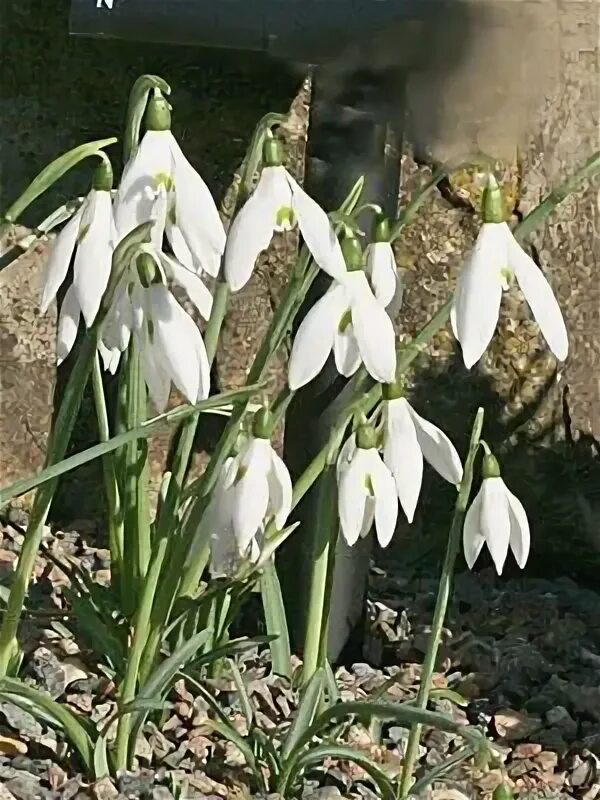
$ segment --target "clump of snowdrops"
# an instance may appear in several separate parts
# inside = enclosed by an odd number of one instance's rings
[[[0,693],[62,727],[90,778],[133,767],[136,737],[149,717],[162,707],[175,680],[184,673],[211,703],[214,729],[240,747],[260,789],[293,797],[300,773],[329,757],[355,761],[369,774],[384,798],[403,797],[424,787],[433,775],[412,783],[422,724],[461,734],[466,744],[452,763],[475,756],[488,762],[494,752],[480,731],[427,709],[436,654],[460,542],[469,568],[486,545],[500,574],[510,548],[521,568],[529,558],[530,532],[526,511],[503,479],[499,463],[482,437],[484,410],[477,412],[464,462],[447,436],[410,404],[407,373],[416,354],[449,320],[468,368],[480,360],[495,332],[503,291],[516,281],[556,359],[567,357],[568,341],[562,314],[543,272],[521,246],[525,238],[581,180],[599,169],[598,155],[511,231],[505,219],[501,188],[490,172],[484,189],[481,230],[452,294],[412,342],[399,347],[390,316],[400,302],[403,289],[391,246],[424,198],[449,171],[443,168],[395,220],[385,219],[377,208],[362,202],[362,180],[352,187],[341,207],[326,213],[286,171],[284,146],[276,131],[285,118],[272,113],[259,122],[244,160],[236,206],[226,232],[211,193],[171,133],[170,87],[157,76],[142,76],[132,89],[124,138],[124,165],[119,183],[114,180],[115,138],[84,144],[50,163],[3,216],[3,226],[12,225],[33,201],[83,158],[95,163],[87,195],[63,206],[36,228],[27,242],[61,227],[51,245],[40,306],[46,311],[61,286],[67,285],[58,320],[57,363],[68,362],[71,373],[50,436],[46,469],[1,491],[1,504],[35,488],[31,516],[0,627]],[[419,498],[425,461],[458,490],[428,650],[416,701],[340,703],[326,652],[329,588],[338,534],[350,545],[370,534],[385,548],[393,537],[399,512],[411,523]],[[74,614],[118,688],[118,710],[99,731],[20,677],[19,625],[49,509],[60,475],[93,458],[102,458],[111,554],[111,586],[99,587],[74,565],[70,576]],[[299,228],[302,243],[283,296],[242,389],[210,394],[211,369],[230,293],[243,289],[274,233]],[[234,675],[247,713],[248,735],[241,737],[202,683],[209,669],[222,667],[260,640],[271,647],[273,670],[301,687],[301,699],[293,725],[280,739],[259,730],[238,672]],[[271,440],[293,394],[318,376],[332,354],[337,372],[349,379],[328,442],[294,484]],[[274,556],[289,535],[305,537],[307,558],[314,554],[302,671],[292,676],[290,643]],[[340,724],[352,719],[396,721],[411,727],[401,778],[397,785],[372,760],[343,743]],[[292,342],[285,390],[265,403],[265,371],[288,335],[304,299],[319,270],[330,278],[329,288],[304,317]],[[163,477],[157,511],[151,519],[148,498],[147,438],[168,424],[180,426],[171,465]],[[195,434],[207,412],[227,413],[228,422],[202,477],[187,477]],[[92,382],[101,443],[81,453],[64,458],[87,382]],[[231,638],[230,630],[242,604],[256,586],[262,592],[268,636]],[[304,530],[291,520],[295,506],[317,481],[323,513],[318,530]],[[119,405],[114,419],[109,416],[103,390],[102,370],[119,375]],[[369,244],[355,219],[367,208],[375,215]],[[477,463],[484,478],[476,498],[469,496]],[[187,402],[169,409],[172,386]],[[191,307],[204,321],[203,333],[187,310]]]

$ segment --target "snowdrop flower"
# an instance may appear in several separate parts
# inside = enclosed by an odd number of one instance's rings
[[[525,509],[516,496],[509,491],[501,477],[498,463],[493,455],[489,454],[484,457],[482,470],[483,480],[480,490],[466,514],[463,531],[463,547],[467,565],[471,569],[475,563],[484,544],[487,544],[498,574],[500,576],[510,547],[520,568],[525,566],[529,554],[530,544],[530,529]]]
[[[154,243],[160,250],[164,231],[178,261],[186,267],[198,273],[205,271],[214,277],[218,274],[221,257],[224,251],[226,235],[210,190],[186,158],[170,130],[171,117],[169,105],[158,89],[149,100],[145,118],[146,131],[135,154],[126,165],[115,203],[115,219],[119,237],[123,237],[140,224],[156,219]]]
[[[461,461],[451,441],[441,430],[418,414],[401,394],[401,388],[396,384],[383,386],[384,404],[384,441],[383,458],[384,462],[394,476],[397,494],[409,523],[412,523],[422,484],[424,458],[447,482],[457,485],[461,482],[463,473]]]
[[[337,468],[338,482],[338,509],[342,533],[350,547],[361,537],[368,535],[374,521],[378,542],[382,548],[388,545],[394,533],[398,514],[398,502],[395,485],[394,477],[382,460],[377,449],[377,433],[372,427],[365,425],[358,428],[357,434],[350,437],[340,452]]]
[[[80,208],[57,236],[52,246],[47,265],[41,307],[44,314],[65,280],[74,254],[73,283],[67,291],[63,308],[66,302],[68,312],[72,314],[75,308],[82,313],[87,327],[93,324],[110,276],[114,243],[114,231],[111,194],[113,176],[110,162],[105,158],[95,172],[91,189]],[[63,327],[70,324],[63,318]]]
[[[389,240],[390,236],[389,220],[379,215],[375,221],[373,233],[373,241],[366,247],[366,272],[368,276],[375,296],[380,303],[388,309],[388,314],[393,315],[399,311],[402,304],[404,286],[398,271],[392,246]]]
[[[374,295],[364,272],[351,262],[351,268],[341,281],[334,280],[330,288],[309,311],[299,327],[293,344],[289,362],[288,382],[291,389],[296,390],[309,382],[320,372],[332,350],[338,372],[346,377],[352,377],[362,362],[371,376],[378,382],[392,382],[395,377],[396,365],[395,334],[391,319]],[[355,250],[355,255],[347,260],[352,262],[359,257],[360,246],[355,239],[346,240]]]
[[[272,421],[270,413],[266,409],[262,409],[254,415],[252,435],[236,457],[232,465],[229,479],[232,485],[231,506],[232,524],[235,537],[240,552],[245,554],[262,531],[267,520],[273,516],[277,530],[282,530],[291,511],[292,495],[292,483],[287,467],[271,446]]]
[[[317,265],[332,277],[340,279],[345,275],[346,269],[340,245],[327,215],[321,208],[298,184],[282,164],[283,156],[281,141],[269,138],[265,143],[263,159],[265,163],[256,189],[233,221],[228,235],[225,256],[225,277],[232,291],[239,291],[249,280],[259,253],[268,247],[275,231],[288,231],[298,224],[301,234]]]
[[[543,273],[516,241],[503,217],[501,192],[495,178],[490,174],[484,194],[483,211],[483,223],[474,248],[463,268],[457,284],[451,316],[452,327],[455,336],[461,344],[465,364],[468,369],[478,361],[485,351],[497,326],[502,292],[508,289],[514,276],[551,350],[558,360],[564,360],[568,353],[568,337],[561,310]]]
[[[208,538],[211,553],[210,568],[212,577],[231,577],[236,571],[245,556],[254,564],[261,554],[257,540],[253,538],[245,553],[240,551],[233,526],[233,507],[236,490],[234,483],[238,469],[234,457],[230,457],[225,461],[218,478],[211,499],[204,513],[187,561],[193,561]]]
[[[172,258],[149,247],[136,256],[134,263],[119,283],[110,309],[101,329],[102,354],[105,368],[112,370],[119,354],[127,348],[133,334],[139,349],[142,371],[152,402],[159,413],[167,407],[172,382],[190,404],[208,398],[210,386],[210,366],[202,336],[196,324],[172,294],[168,286],[174,284],[184,289],[189,299],[206,321],[211,314],[212,296],[199,277]]]

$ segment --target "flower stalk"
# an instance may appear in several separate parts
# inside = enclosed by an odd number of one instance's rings
[[[440,580],[432,624],[415,705],[420,710],[426,709],[431,689],[433,675],[450,594],[456,559],[460,546],[463,524],[468,504],[472,484],[474,462],[479,448],[484,416],[483,408],[479,408],[473,425],[467,457],[449,534],[446,552]],[[404,800],[410,792],[421,732],[421,724],[417,722],[411,726],[404,758],[402,774],[398,794],[399,800]]]

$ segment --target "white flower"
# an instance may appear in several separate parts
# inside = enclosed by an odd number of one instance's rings
[[[484,477],[479,493],[466,513],[463,531],[463,545],[466,562],[472,568],[485,542],[486,543],[499,576],[501,573],[510,547],[520,568],[524,567],[528,557],[530,545],[530,529],[525,509],[516,496],[511,493],[498,473],[495,477]]]
[[[160,249],[163,230],[179,263],[196,272],[206,271],[214,277],[218,274],[221,257],[224,251],[226,234],[213,198],[206,184],[187,159],[169,129],[170,116],[166,102],[158,92],[149,102],[147,117],[148,130],[143,137],[134,156],[126,165],[115,203],[115,218],[119,237],[123,237],[140,224],[152,220],[157,221],[154,243]],[[165,128],[156,131],[153,127]]]
[[[82,206],[57,236],[52,246],[47,264],[41,307],[42,313],[46,311],[66,278],[71,260],[75,252],[72,286],[66,292],[71,296],[66,300],[71,304],[70,315],[77,304],[77,322],[81,311],[88,328],[92,325],[98,311],[110,275],[114,243],[113,217],[110,190],[91,189]]]
[[[354,545],[358,538],[368,535],[374,521],[378,542],[382,548],[388,545],[394,533],[398,514],[398,502],[393,475],[383,462],[376,447],[361,447],[356,444],[357,435],[351,435],[340,452],[337,465],[338,485],[338,509],[342,533],[349,546]]]
[[[135,265],[130,266],[118,285],[109,311],[102,325],[99,349],[106,369],[115,372],[120,354],[127,348],[133,334],[139,347],[143,375],[155,408],[161,413],[166,407],[172,382],[191,404],[208,397],[210,386],[210,367],[202,336],[196,324],[175,298],[166,284],[174,284],[184,289],[188,297],[203,318],[208,320],[212,306],[212,296],[198,275],[187,269],[172,258],[149,247],[144,251],[148,273],[142,281]]]
[[[455,448],[447,436],[437,427],[417,414],[405,398],[399,397],[385,401],[384,412],[384,443],[383,460],[394,476],[397,493],[409,523],[413,521],[415,511],[421,489],[424,457],[441,477],[453,484],[458,485],[462,479],[462,465]]]
[[[237,468],[235,457],[228,457],[222,467],[210,501],[204,513],[188,557],[188,561],[193,561],[206,540],[206,533],[210,544],[210,572],[213,577],[232,576],[240,565],[245,556],[254,564],[261,554],[256,537],[252,540],[245,553],[240,551],[235,535],[233,523],[233,507],[236,488],[234,484]]]
[[[276,529],[282,530],[291,511],[292,493],[292,484],[287,467],[271,446],[270,439],[252,436],[239,454],[235,458],[229,475],[232,482],[231,508],[233,529],[240,553],[245,553],[262,530],[264,525],[269,518],[274,517]]]
[[[290,230],[297,222],[303,238],[317,265],[332,277],[341,279],[347,271],[340,245],[327,215],[320,207],[299,185],[283,166],[264,166],[257,187],[234,220],[228,235],[225,256],[225,277],[232,291],[239,291],[249,280],[259,253],[268,247],[275,231]]]
[[[375,297],[382,305],[388,309],[388,313],[392,316],[399,311],[402,304],[404,287],[398,271],[392,246],[389,242],[377,241],[369,244],[366,250],[366,271],[371,283]]]
[[[560,308],[550,286],[543,273],[519,245],[505,222],[483,222],[474,248],[463,268],[457,284],[451,315],[451,321],[454,334],[461,344],[465,366],[469,368],[481,358],[493,336],[498,320],[502,291],[508,289],[510,281],[514,276],[550,348],[558,360],[564,360],[568,353],[568,336]]]
[[[362,362],[375,381],[388,383],[394,381],[396,366],[395,335],[392,321],[383,307],[375,298],[364,273],[360,270],[347,273],[342,282],[335,281],[324,295],[309,311],[298,329],[290,356],[288,381],[291,389],[296,390],[310,381],[320,372],[327,360],[329,353],[333,350],[337,370],[347,378],[354,374]]]

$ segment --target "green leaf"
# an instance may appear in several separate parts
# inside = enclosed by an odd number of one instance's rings
[[[282,753],[283,759],[287,759],[298,743],[303,735],[312,723],[317,713],[325,682],[325,674],[323,669],[317,669],[308,682],[303,692],[301,701],[298,708],[297,713],[284,743]]]
[[[210,636],[212,632],[209,628],[194,635],[159,665],[139,691],[138,698],[142,700],[152,700],[157,701],[168,689],[178,673],[194,656],[198,650]]]
[[[365,754],[348,746],[327,744],[314,747],[298,757],[294,762],[291,768],[284,773],[278,787],[281,796],[288,796],[291,787],[303,771],[330,758],[342,760],[357,764],[369,775],[378,788],[380,797],[384,800],[395,800],[395,794],[391,781],[382,769],[378,766]]]
[[[206,720],[202,724],[209,726],[227,740],[233,743],[242,753],[247,763],[261,783],[263,782],[262,774],[257,766],[254,754],[250,745],[247,740],[243,738],[231,724],[225,724],[218,720]]]
[[[25,209],[36,199],[46,191],[68,171],[85,158],[96,155],[105,148],[117,141],[115,137],[106,138],[83,144],[63,154],[49,164],[36,176],[23,193],[10,207],[3,218],[12,223],[16,222]]]
[[[292,674],[291,651],[285,609],[278,577],[273,559],[270,559],[264,567],[260,582],[267,633],[273,637],[271,645],[272,667],[274,672],[285,677],[289,680]]]
[[[87,769],[92,771],[94,760],[94,748],[90,737],[77,715],[66,707],[58,703],[45,693],[16,679],[6,678],[0,678],[0,690],[10,696],[21,697],[30,703],[30,711],[35,714],[38,709],[43,713],[45,717],[50,716],[56,723],[61,726],[70,741],[79,753]]]
[[[410,790],[411,796],[417,797],[432,783],[439,780],[447,774],[456,766],[472,757],[476,751],[475,746],[466,746],[450,757],[444,760],[441,764],[437,765],[430,770],[419,780],[414,783]]]
[[[249,730],[252,727],[254,719],[254,714],[251,700],[246,687],[245,683],[238,667],[234,660],[230,659],[230,666],[235,684],[239,695],[242,708],[247,724]]]
[[[469,701],[457,691],[446,688],[444,689],[432,689],[429,694],[429,698],[432,700],[448,700],[454,704],[461,707],[466,707],[469,705]]]
[[[237,390],[233,390],[213,396],[192,406],[185,405],[152,418],[138,427],[123,433],[61,461],[43,470],[35,476],[19,480],[0,490],[0,508],[15,498],[84,464],[118,449],[129,442],[148,437],[159,432],[166,425],[180,420],[194,413],[216,408],[228,403],[233,399],[242,400],[254,393],[260,388],[260,383]]]
[[[147,103],[149,92],[154,88],[158,88],[164,94],[169,95],[171,91],[169,84],[157,75],[146,74],[139,77],[135,82],[131,90],[129,97],[123,146],[125,163],[135,155],[138,145],[141,125]]]
[[[93,764],[94,762],[94,775],[96,780],[99,780],[110,775],[110,770],[108,762],[107,749],[107,741],[105,735],[99,734],[94,747]]]

